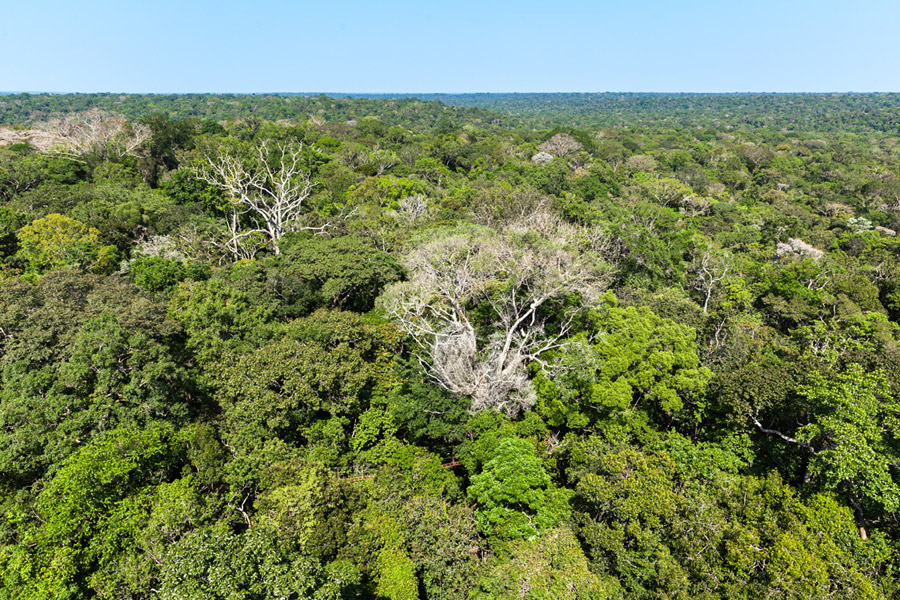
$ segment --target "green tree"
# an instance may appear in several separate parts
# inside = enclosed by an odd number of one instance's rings
[[[0,557],[5,587],[15,591],[15,598],[75,598],[89,595],[88,576],[108,549],[95,542],[106,541],[101,533],[120,502],[143,487],[164,479],[173,465],[171,452],[172,428],[157,426],[148,429],[126,428],[116,430],[82,449],[63,462],[55,475],[38,495],[36,503],[39,525],[25,533],[19,544],[4,547]]]
[[[544,468],[531,443],[517,438],[506,438],[501,441],[493,458],[484,465],[482,472],[472,476],[472,483],[468,491],[468,496],[479,504],[476,512],[479,528],[484,534],[501,540],[524,539],[532,538],[542,531],[553,527],[568,518],[571,493],[568,489],[557,488]]]
[[[100,232],[66,216],[54,213],[36,220],[25,226],[18,232],[19,248],[18,255],[27,260],[33,272],[42,273],[53,268],[78,268],[93,272],[107,272],[118,264],[118,254],[114,246],[102,246],[100,240]]]
[[[471,598],[489,600],[554,600],[560,598],[579,600],[603,600],[611,597],[610,586],[592,571],[577,538],[569,528],[558,528],[545,531],[537,540],[518,540],[510,544],[509,552],[493,559],[487,567],[478,586],[472,592]]]
[[[310,451],[319,444],[328,450],[327,455],[333,457],[346,447],[348,426],[366,410],[381,370],[385,369],[384,356],[393,346],[392,332],[363,324],[357,314],[321,311],[306,318],[296,320],[284,326],[273,340],[252,351],[234,358],[233,364],[224,368],[216,383],[218,401],[224,409],[226,421],[233,440],[243,448],[254,448],[263,440],[278,439],[297,446],[308,445]]]
[[[900,488],[892,470],[897,460],[896,445],[900,435],[900,406],[891,395],[887,379],[882,371],[867,372],[859,365],[853,364],[832,379],[818,373],[812,373],[809,384],[801,388],[801,394],[807,398],[814,416],[813,422],[797,430],[797,442],[813,453],[809,469],[814,477],[819,477],[828,488],[842,492],[854,507],[861,522],[866,508],[892,513],[900,509]]]
[[[376,249],[355,237],[345,236],[331,239],[317,237],[298,240],[285,249],[285,257],[279,268],[286,276],[298,278],[308,286],[316,297],[318,306],[365,312],[372,309],[376,298],[385,286],[402,279],[403,269],[390,254]]]
[[[712,375],[710,370],[700,365],[695,343],[695,332],[688,327],[658,316],[646,307],[622,307],[611,295],[603,303],[587,315],[585,331],[573,337],[556,358],[562,368],[559,375],[551,377],[539,372],[534,385],[538,391],[538,410],[553,424],[583,427],[606,415],[626,415],[640,408],[667,420],[679,414],[698,420],[703,412],[703,394]]]
[[[165,308],[142,294],[135,288],[92,275],[82,275],[67,271],[53,271],[34,284],[13,280],[0,287],[0,328],[5,332],[0,343],[0,474],[9,481],[29,481],[43,473],[97,435],[121,425],[135,424],[146,425],[163,420],[181,424],[199,408],[198,392],[182,363],[177,324],[165,317]]]

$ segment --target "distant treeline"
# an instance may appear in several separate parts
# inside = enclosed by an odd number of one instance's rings
[[[323,96],[223,94],[63,94],[21,94],[0,95],[0,124],[24,125],[97,108],[118,113],[133,121],[155,113],[163,113],[173,120],[193,118],[218,121],[253,118],[268,121],[305,121],[310,119],[331,122],[376,118],[384,124],[390,126],[401,124],[414,129],[448,129],[463,123],[470,123],[480,126],[498,124],[501,119],[498,114],[476,107],[460,108],[437,102],[427,102],[414,98],[400,98],[387,101],[371,99],[355,99]]]
[[[12,94],[0,97],[0,123],[24,124],[98,107],[135,119],[160,111],[174,119],[195,118],[221,120],[254,117],[266,120],[305,120],[311,117],[332,121],[375,117],[388,125],[404,124],[424,129],[470,122],[474,124],[516,124],[548,129],[560,125],[583,127],[677,128],[690,127],[835,132],[877,132],[894,133],[900,131],[900,93],[780,94],[533,93],[409,94],[350,94],[334,93],[326,95],[290,94]]]
[[[536,94],[426,94],[418,97],[461,107],[479,107],[518,117],[534,125],[543,127],[561,125],[584,127],[710,127],[761,128],[813,131],[897,132],[900,125],[900,94],[674,94],[628,93],[566,93]]]

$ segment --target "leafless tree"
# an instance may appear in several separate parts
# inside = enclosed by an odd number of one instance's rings
[[[471,397],[470,411],[474,412],[489,409],[513,415],[534,404],[535,398],[526,369],[528,362],[540,360],[543,353],[559,346],[567,333],[572,314],[550,335],[546,334],[541,309],[546,303],[577,291],[586,299],[594,298],[606,285],[608,271],[604,262],[560,221],[554,238],[547,238],[525,224],[498,232],[485,228],[452,233],[416,248],[407,258],[406,265],[411,274],[410,281],[392,286],[381,299],[382,304],[399,324],[415,341],[423,352],[422,360],[434,380],[453,394]],[[479,336],[469,313],[477,303],[489,307],[493,332],[484,339]],[[528,229],[532,235],[522,235]]]
[[[369,159],[376,169],[376,175],[382,175],[385,171],[398,164],[400,160],[397,154],[390,150],[382,150],[376,148],[372,153],[370,159]]]
[[[412,224],[420,220],[426,216],[428,212],[428,203],[424,196],[420,194],[405,197],[398,201],[398,216],[408,223]]]
[[[692,217],[708,215],[713,205],[711,198],[692,195],[684,195],[680,201],[680,204],[685,211]]]
[[[717,252],[707,247],[702,253],[698,253],[695,257],[693,268],[695,275],[695,288],[703,294],[704,298],[703,311],[706,313],[715,287],[726,277],[733,264],[732,256],[726,252]]]
[[[565,133],[559,133],[542,143],[539,147],[540,150],[551,154],[557,157],[564,157],[570,154],[576,153],[583,149],[582,145],[570,135]]]
[[[302,226],[300,222],[306,208],[305,202],[313,190],[309,173],[302,170],[302,144],[270,141],[256,145],[254,159],[248,162],[226,149],[215,155],[207,155],[204,162],[197,172],[201,179],[223,190],[231,201],[226,247],[236,259],[252,257],[258,247],[253,240],[263,233],[274,254],[280,254],[279,241],[286,233],[300,229],[321,230],[321,227]],[[249,220],[253,226],[246,226]]]
[[[22,129],[11,126],[0,126],[0,146],[4,146],[22,143],[28,143],[37,150],[47,152],[55,146],[59,146],[62,141],[59,137],[44,129]]]
[[[354,143],[346,143],[341,146],[339,153],[339,157],[350,169],[355,169],[369,163],[371,156],[371,151],[365,145]]]
[[[110,159],[118,160],[126,156],[138,156],[141,145],[152,137],[149,126],[137,123],[130,123],[123,117],[96,109],[45,122],[42,128],[60,142],[54,147],[54,151],[63,156],[74,160],[85,161],[90,157],[102,160]]]
[[[470,209],[470,218],[476,223],[496,228],[501,228],[511,223],[520,222],[529,216],[546,213],[550,202],[547,197],[534,190],[509,186],[496,185],[480,191],[479,195],[473,200]]]
[[[682,202],[685,198],[693,195],[692,189],[676,179],[668,177],[656,177],[654,176],[640,182],[632,188],[636,195],[632,198],[635,200],[650,200],[662,206],[668,206]]]
[[[626,168],[635,171],[652,172],[656,170],[657,166],[657,161],[648,155],[632,155],[625,162]]]

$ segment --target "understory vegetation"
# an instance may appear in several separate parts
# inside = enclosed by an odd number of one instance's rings
[[[895,96],[627,96],[614,115],[607,96],[555,96],[552,115],[540,96],[424,100],[322,97],[18,95],[0,97],[0,219],[0,599],[259,600],[380,598],[393,600],[894,598],[900,591],[900,156]]]

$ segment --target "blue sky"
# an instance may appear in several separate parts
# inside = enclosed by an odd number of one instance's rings
[[[317,2],[273,0],[211,2],[207,1],[8,0],[0,18],[0,91],[115,92],[567,92],[638,91],[683,92],[900,91],[900,0],[812,1],[645,0],[595,1],[474,1],[438,2],[333,0]]]

